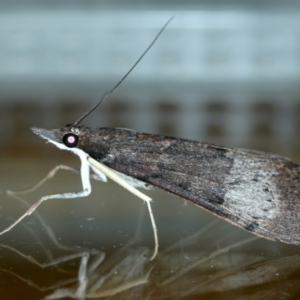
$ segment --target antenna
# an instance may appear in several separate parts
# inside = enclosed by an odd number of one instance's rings
[[[174,17],[171,17],[159,32],[151,43],[139,58],[135,63],[123,77],[110,91],[105,93],[99,101],[90,109],[85,113],[77,120],[73,123],[73,126],[77,126],[80,123],[106,99],[125,79],[131,72],[141,60],[150,49],[164,30],[168,25]]]

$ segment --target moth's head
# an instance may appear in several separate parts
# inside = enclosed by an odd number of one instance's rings
[[[80,135],[82,131],[82,127],[76,127],[71,124],[59,129],[43,129],[34,127],[30,129],[36,134],[45,139],[49,142],[55,145],[59,148],[61,149],[70,150],[73,148],[77,147],[80,140]]]

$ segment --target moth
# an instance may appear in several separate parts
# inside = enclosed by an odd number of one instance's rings
[[[80,126],[81,121],[97,107],[126,77],[152,45],[167,25],[167,23],[141,57],[120,82],[95,105],[74,123],[59,129],[50,129],[32,128],[33,132],[61,149],[70,151],[79,156],[81,163],[80,171],[83,190],[79,192],[74,192],[44,196],[38,201],[22,216],[0,234],[8,231],[21,221],[25,216],[29,215],[44,201],[55,198],[75,198],[88,196],[91,192],[90,175],[91,170],[98,179],[105,182],[109,178],[113,180],[143,200],[147,203],[154,234],[155,247],[151,260],[158,254],[158,243],[157,230],[151,207],[151,198],[136,189],[151,186],[159,188],[192,202],[196,205],[236,225],[261,237],[272,240],[276,239],[286,243],[300,244],[300,165],[293,162],[289,159],[281,156],[253,150],[230,148],[179,138],[153,134],[141,133],[129,129],[100,127],[96,128]],[[66,166],[59,166],[52,171],[51,176],[60,168],[73,170]]]

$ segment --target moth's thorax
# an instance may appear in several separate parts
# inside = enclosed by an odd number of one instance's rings
[[[86,127],[79,133],[79,140],[78,147],[84,151],[97,160],[101,161],[107,157],[107,155],[112,155],[115,151],[116,147],[126,144],[130,144],[134,142],[137,138],[135,131],[130,130],[126,129],[110,128],[96,128]]]

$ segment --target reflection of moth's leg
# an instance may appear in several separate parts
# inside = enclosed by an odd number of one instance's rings
[[[61,257],[57,259],[54,259],[47,263],[41,263],[36,260],[32,256],[26,255],[18,250],[8,245],[0,244],[0,247],[7,249],[15,253],[37,266],[43,269],[51,267],[56,267],[59,271],[63,270],[59,268],[58,265],[78,258],[81,258],[80,268],[81,272],[81,277],[86,277],[83,271],[87,269],[87,266],[90,255],[91,254],[87,252],[83,252],[66,255]],[[0,268],[1,271],[8,273],[33,286],[41,291],[45,291],[60,287],[64,285],[77,282],[79,278],[74,278],[66,280],[61,281],[52,286],[44,287],[40,287],[35,284],[30,280],[26,279],[15,273],[9,269]],[[105,257],[104,253],[100,253],[101,257],[101,263]]]
[[[50,291],[52,293],[45,298],[48,299],[61,299],[67,297],[78,299],[85,299],[112,296],[148,282],[148,278],[152,268],[145,272],[145,263],[148,262],[147,255],[147,249],[143,248],[134,250],[123,247],[107,260],[104,253],[96,250],[88,249],[78,253],[78,248],[63,245],[59,242],[51,228],[50,228],[36,211],[34,215],[42,225],[55,245],[59,248],[77,252],[53,260],[51,253],[46,253],[50,263],[40,263],[32,257],[25,254],[7,245],[0,245],[0,247],[8,249],[21,256],[28,261],[42,268],[53,267],[59,272],[68,273],[66,269],[61,269],[59,265],[77,258],[81,258],[77,278],[63,280],[46,287],[42,287],[14,272],[9,269],[0,269],[2,271],[10,274],[38,290],[42,292]],[[42,249],[46,250],[38,236],[34,232],[30,232],[35,238]],[[12,196],[28,206],[26,201],[17,195]],[[27,224],[21,224],[28,230]]]
[[[7,249],[15,253],[31,263],[43,269],[50,267],[54,267],[59,272],[67,274],[73,274],[75,273],[59,266],[65,263],[80,258],[80,265],[77,277],[60,281],[51,286],[43,287],[39,286],[30,280],[24,278],[9,269],[0,268],[1,271],[8,273],[12,275],[33,287],[42,292],[58,289],[69,284],[76,283],[76,290],[80,290],[85,296],[86,291],[85,289],[88,277],[87,272],[91,272],[98,268],[100,264],[104,261],[105,253],[94,249],[87,249],[82,248],[82,252],[78,252],[78,248],[64,245],[60,243],[51,228],[46,223],[39,213],[35,210],[34,215],[46,231],[53,244],[59,249],[74,252],[70,254],[54,259],[47,246],[44,246],[37,234],[29,228],[26,224],[22,224],[31,234],[46,255],[49,262],[43,263],[38,261],[32,256],[25,254],[14,248],[8,245],[0,244],[0,247]],[[31,206],[28,202],[19,196],[15,195],[11,196],[27,206]],[[68,295],[74,295],[74,293],[69,291]]]

